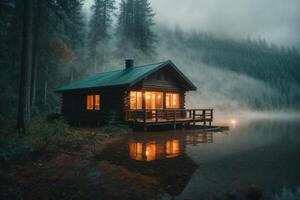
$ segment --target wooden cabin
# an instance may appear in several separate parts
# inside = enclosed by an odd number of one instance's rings
[[[195,124],[198,122],[208,123],[210,125],[213,119],[213,109],[185,109],[185,98],[186,92],[197,90],[196,86],[179,70],[173,62],[168,61],[140,66],[134,66],[134,61],[130,59],[125,60],[125,65],[123,69],[95,74],[82,80],[76,81],[60,88],[56,91],[62,94],[62,113],[69,122],[92,123],[100,124],[109,122],[111,119],[133,124],[136,126],[141,125],[145,127],[152,125],[172,124],[175,128],[177,124]]]

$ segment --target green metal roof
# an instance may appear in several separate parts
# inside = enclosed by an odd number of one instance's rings
[[[60,88],[55,91],[62,92],[72,90],[95,88],[111,87],[118,86],[131,86],[133,85],[147,76],[164,67],[168,65],[172,66],[180,75],[190,85],[192,90],[196,90],[196,88],[179,70],[170,60],[162,62],[158,63],[139,66],[135,66],[131,68],[112,71],[100,73],[98,73],[81,80],[73,82]]]

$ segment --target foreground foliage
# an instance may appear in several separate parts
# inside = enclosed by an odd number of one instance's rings
[[[86,127],[82,128],[70,127],[63,119],[59,119],[52,122],[42,121],[37,121],[33,123],[29,132],[27,135],[19,134],[16,129],[12,128],[2,129],[2,133],[0,133],[0,162],[16,162],[28,159],[35,156],[42,156],[48,153],[53,153],[61,151],[65,152],[71,150],[77,149],[84,144],[90,144],[94,145],[97,141],[116,135],[121,135],[125,134],[129,131],[126,126],[118,125],[109,125],[99,128],[90,128]]]

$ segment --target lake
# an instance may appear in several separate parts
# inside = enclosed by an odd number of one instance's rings
[[[262,193],[264,198],[273,199],[300,199],[300,126],[299,119],[291,118],[259,119],[259,120],[241,118],[237,119],[217,120],[216,124],[228,125],[231,129],[220,132],[213,132],[198,130],[184,130],[153,132],[138,132],[132,133],[126,138],[111,145],[99,155],[100,167],[104,173],[103,185],[107,198],[115,192],[130,199],[221,199],[226,198],[230,199],[251,197],[251,192]]]

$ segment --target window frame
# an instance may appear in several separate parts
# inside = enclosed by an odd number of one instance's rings
[[[129,94],[129,109],[132,110],[142,110],[143,108],[143,91],[133,90],[134,91],[130,91]],[[135,93],[134,97],[135,99],[135,108],[132,108],[131,103],[132,99],[131,98],[132,95],[130,94]],[[140,108],[139,108],[138,104],[139,106],[138,101],[138,93],[140,93]]]
[[[102,106],[101,105],[101,94],[87,94],[86,96],[86,100],[85,109],[88,111],[100,111]],[[89,101],[90,101],[91,105],[89,108]],[[91,98],[90,100],[88,99]]]
[[[158,91],[146,90],[145,92],[144,90],[145,100],[145,109],[147,109],[152,110],[152,109],[156,110],[160,110],[164,109],[164,92],[162,91]],[[147,108],[147,93],[150,93],[151,97],[151,101],[154,101],[154,105],[156,108]],[[161,103],[161,107],[159,108],[156,107],[158,105],[156,105],[158,101],[158,98],[160,98]],[[153,96],[154,94],[154,98],[152,98]],[[159,95],[160,97],[158,97]]]
[[[180,109],[181,107],[180,102],[181,104],[181,96],[179,92],[166,92],[165,95],[165,108],[168,109]],[[172,101],[173,103],[173,100],[174,96],[178,96],[178,103],[177,105],[179,106],[174,107]],[[170,97],[169,102],[166,100],[168,99],[167,96],[170,95]],[[168,103],[171,105],[167,106]]]

